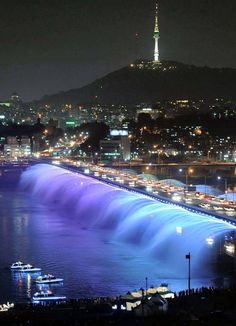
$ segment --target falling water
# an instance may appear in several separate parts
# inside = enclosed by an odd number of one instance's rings
[[[111,230],[112,240],[124,243],[128,242],[134,244],[134,249],[151,256],[167,266],[170,275],[181,275],[185,267],[182,260],[186,253],[191,252],[193,269],[197,276],[207,269],[207,251],[206,238],[211,237],[215,238],[219,236],[235,230],[235,226],[211,216],[193,213],[174,205],[162,203],[147,196],[116,187],[86,176],[68,171],[61,168],[45,164],[39,164],[29,168],[21,177],[21,188],[31,193],[45,205],[52,205],[57,208],[61,215],[74,220],[79,228],[107,229]]]

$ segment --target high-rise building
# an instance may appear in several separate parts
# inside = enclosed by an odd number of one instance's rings
[[[130,160],[130,142],[128,136],[128,130],[111,130],[110,132],[110,136],[108,139],[104,140],[100,140],[100,154],[101,160],[106,161],[115,160],[120,161],[125,161]]]
[[[155,41],[154,56],[154,62],[159,62],[159,48],[158,41],[160,37],[159,29],[158,12],[158,3],[156,3],[155,21],[154,32],[153,36]]]

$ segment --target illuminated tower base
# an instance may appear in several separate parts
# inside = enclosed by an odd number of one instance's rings
[[[158,40],[159,39],[155,38],[155,45],[154,56],[154,60],[155,62],[159,62],[159,53],[158,44]]]
[[[159,61],[159,52],[158,41],[160,37],[159,29],[158,18],[158,5],[156,2],[156,6],[155,23],[154,32],[153,36],[155,41],[154,56],[154,62],[158,63]]]

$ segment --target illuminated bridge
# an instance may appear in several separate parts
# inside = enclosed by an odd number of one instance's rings
[[[236,229],[236,224],[234,220],[228,217],[223,217],[217,214],[207,213],[199,208],[184,204],[176,204],[169,199],[151,194],[106,180],[102,180],[96,177],[86,175],[75,168],[66,166],[63,168],[47,164],[39,164],[31,167],[24,172],[21,179],[21,186],[23,190],[29,192],[43,204],[54,207],[60,215],[73,220],[79,228],[109,231],[110,241],[125,243],[146,255],[151,255],[176,271],[176,275],[181,275],[184,268],[179,257],[185,257],[186,252],[190,252],[194,258],[193,267],[201,269],[202,259],[207,262],[209,252],[206,247],[210,243],[217,244],[222,236],[228,235],[232,237]]]
[[[117,182],[106,179],[100,178],[100,177],[89,174],[89,175],[85,173],[80,169],[73,167],[69,165],[63,165],[63,168],[67,169],[67,170],[81,174],[87,177],[95,179],[103,183],[117,187],[121,189],[127,190],[134,193],[140,194],[158,201],[165,204],[170,204],[177,207],[180,207],[190,212],[211,217],[220,219],[221,220],[229,223],[236,226],[236,219],[232,217],[228,217],[224,215],[218,214],[215,212],[210,212],[200,208],[193,205],[182,203],[177,203],[169,198],[168,198],[148,192],[147,191],[136,188],[130,187],[127,185],[121,184]]]

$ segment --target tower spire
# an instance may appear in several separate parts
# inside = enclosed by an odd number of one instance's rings
[[[153,36],[155,41],[154,56],[154,62],[159,62],[159,54],[158,41],[160,37],[159,29],[158,12],[158,2],[156,2],[155,19],[155,23],[154,32]]]

